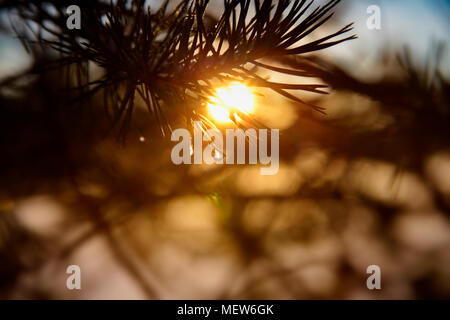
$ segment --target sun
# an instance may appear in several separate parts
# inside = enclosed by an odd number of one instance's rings
[[[217,88],[214,96],[210,97],[210,101],[208,104],[208,111],[215,121],[226,123],[227,122],[232,122],[231,117],[232,114],[234,118],[239,119],[238,112],[248,114],[252,113],[254,108],[254,96],[251,90],[246,85],[239,83],[233,83],[225,87]]]

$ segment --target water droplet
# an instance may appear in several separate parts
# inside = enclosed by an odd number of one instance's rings
[[[217,150],[214,150],[214,159],[219,161],[223,159],[223,153]]]

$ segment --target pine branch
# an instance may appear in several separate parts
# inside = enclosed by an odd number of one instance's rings
[[[222,15],[216,20],[207,14],[208,0],[182,0],[170,12],[168,0],[156,11],[151,11],[145,0],[106,2],[98,0],[82,3],[82,27],[78,30],[67,30],[65,8],[75,1],[26,1],[2,2],[0,8],[15,11],[28,30],[15,30],[28,48],[34,44],[59,52],[60,57],[46,65],[42,69],[76,66],[77,82],[72,86],[81,98],[91,97],[98,92],[103,92],[106,109],[114,126],[119,125],[125,134],[133,112],[135,96],[140,95],[164,134],[171,130],[165,115],[168,110],[180,111],[188,123],[202,118],[204,107],[215,90],[212,82],[243,82],[251,86],[269,88],[291,100],[304,105],[310,105],[286,90],[301,90],[323,94],[321,85],[302,85],[270,82],[258,76],[255,69],[262,68],[275,72],[303,77],[315,76],[306,70],[278,68],[261,62],[289,56],[297,56],[324,49],[354,38],[356,36],[338,37],[352,30],[352,23],[334,33],[311,42],[302,43],[306,36],[310,35],[332,17],[331,11],[341,0],[334,0],[310,10],[315,1],[297,0],[264,1],[254,0],[225,0]],[[105,70],[103,77],[94,81],[88,75],[88,62],[93,62]],[[249,69],[245,66],[250,62],[256,68]],[[125,88],[119,95],[118,88]],[[310,106],[320,111],[318,107]]]

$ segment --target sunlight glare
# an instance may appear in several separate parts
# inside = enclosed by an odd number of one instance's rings
[[[253,111],[254,103],[254,98],[252,92],[246,85],[238,83],[234,83],[226,87],[216,89],[216,92],[215,96],[210,98],[210,103],[208,103],[209,114],[217,121],[222,122],[231,122],[230,113],[236,110],[242,113],[249,114]],[[235,111],[234,116],[238,121],[240,118]]]

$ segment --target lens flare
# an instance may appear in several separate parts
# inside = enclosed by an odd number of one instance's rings
[[[238,83],[233,83],[226,87],[216,89],[215,96],[210,97],[210,101],[208,104],[208,110],[213,119],[219,122],[232,122],[231,115],[233,115],[235,119],[240,119],[236,111],[247,114],[252,113],[254,108],[254,97],[252,92],[246,85]]]

